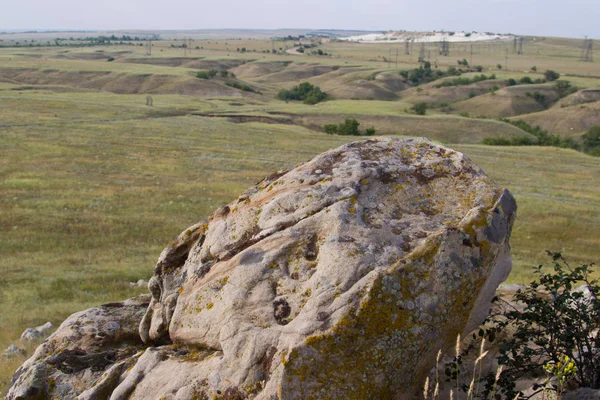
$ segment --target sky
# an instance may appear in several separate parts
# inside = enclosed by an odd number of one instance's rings
[[[523,34],[527,35],[600,38],[600,0],[435,0],[419,1],[397,0],[300,0],[296,1],[258,0],[224,0],[220,1],[188,0],[0,0],[0,31],[11,30],[105,30],[138,29],[182,30],[193,29],[276,29],[283,28],[429,31],[433,30],[470,31]]]

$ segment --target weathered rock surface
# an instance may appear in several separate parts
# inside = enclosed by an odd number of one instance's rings
[[[22,334],[20,339],[24,341],[33,341],[42,339],[49,335],[49,334],[53,328],[52,322],[48,322],[44,324],[34,328],[27,328]]]
[[[25,355],[25,350],[22,349],[13,344],[12,344],[8,346],[8,347],[3,353],[2,358],[6,359],[15,357]]]
[[[437,351],[452,346],[458,333],[466,334],[484,319],[497,286],[507,277],[511,267],[508,241],[517,206],[510,193],[497,187],[466,156],[423,139],[382,138],[349,144],[325,153],[290,171],[280,172],[267,178],[228,205],[220,208],[207,220],[188,228],[162,252],[148,286],[153,297],[142,319],[140,302],[107,310],[101,307],[71,316],[17,373],[7,399],[32,398],[28,390],[66,398],[99,399],[245,399],[368,399],[413,398],[434,363]],[[132,321],[141,319],[138,336],[131,331]],[[89,323],[72,340],[62,340]],[[53,378],[53,385],[43,384],[43,376]],[[88,361],[105,353],[103,361]],[[115,320],[120,329],[107,328]],[[141,355],[141,340],[147,348]]]
[[[62,399],[72,399],[95,382],[107,368],[123,359],[129,359],[143,346],[138,333],[139,322],[149,304],[149,296],[146,295],[120,303],[111,303],[74,314],[62,323],[58,330],[39,346],[32,357],[21,366],[14,375],[6,398],[11,400],[22,399],[40,399],[54,397]]]

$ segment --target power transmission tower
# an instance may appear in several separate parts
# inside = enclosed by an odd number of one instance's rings
[[[472,68],[473,62],[473,44],[471,44],[470,47],[470,59],[469,64]]]
[[[152,43],[150,38],[148,36],[146,39],[145,50],[146,48],[146,55],[151,55]]]
[[[397,47],[396,52],[396,70],[398,67],[398,59],[399,51]]]
[[[409,41],[407,38],[405,41],[405,53],[406,55],[410,55],[410,46]]]
[[[187,56],[187,38],[184,38],[184,42],[183,46],[184,52],[184,57]]]
[[[505,52],[505,67],[504,65],[506,72],[508,69],[508,49],[506,49]]]
[[[445,56],[449,56],[450,52],[450,49],[449,42],[447,42],[444,38],[441,43],[440,50],[440,55]]]
[[[524,54],[523,49],[524,38],[520,36],[518,44],[518,49],[517,54],[522,55]]]
[[[515,37],[513,41],[513,54],[516,54],[517,52],[517,38]]]
[[[424,62],[425,56],[425,43],[423,42],[421,42],[419,56],[419,62]]]
[[[587,36],[584,40],[582,56],[581,59],[585,62],[593,62],[593,43],[592,39],[588,39]]]

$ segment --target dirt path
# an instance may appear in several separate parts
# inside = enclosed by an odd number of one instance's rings
[[[302,53],[296,50],[302,46],[297,46],[299,47],[294,47],[290,49],[288,49],[285,51],[289,54],[296,55],[305,55],[305,53]]]

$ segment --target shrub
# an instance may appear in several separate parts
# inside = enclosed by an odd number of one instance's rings
[[[519,81],[520,84],[532,84],[533,82],[531,78],[527,76],[523,76]]]
[[[292,100],[302,101],[306,104],[314,105],[318,103],[327,99],[328,95],[324,92],[317,86],[312,85],[308,82],[305,82],[297,86],[296,86],[289,90],[284,89],[280,91],[277,96],[279,99],[287,101]]]
[[[114,57],[110,57],[106,60],[109,62],[111,62],[115,60],[115,58]]]
[[[449,80],[444,81],[439,84],[434,86],[436,88],[452,86],[468,85],[474,83],[490,79],[494,79],[490,76],[486,76],[484,73],[480,75],[476,75],[472,78],[460,77]]]
[[[244,83],[234,82],[226,82],[226,85],[240,90],[260,94],[260,91]]]
[[[513,382],[525,375],[533,375],[543,367],[547,372],[565,360],[565,356],[574,361],[576,369],[573,379],[580,386],[598,389],[600,385],[600,340],[598,325],[600,318],[600,286],[597,279],[592,279],[593,265],[570,266],[560,253],[548,252],[553,264],[551,273],[541,266],[533,268],[537,278],[525,289],[517,291],[512,300],[519,305],[490,318],[491,326],[483,333],[492,339],[500,332],[509,330],[515,333],[501,345],[498,363],[505,367],[498,383],[502,392],[510,398],[514,398],[518,393]],[[560,385],[549,388],[560,393]],[[540,389],[540,385],[535,385],[533,390]],[[582,286],[584,290],[573,290]]]
[[[588,153],[588,154],[596,156],[600,156],[600,126],[594,126],[588,130],[583,136],[583,146],[584,152]]]
[[[537,140],[532,139],[530,136],[522,136],[512,137],[509,139],[494,137],[484,139],[482,143],[489,145],[502,145],[519,146],[528,145],[549,146],[563,148],[567,148],[579,150],[580,146],[574,139],[550,134],[539,126],[533,127],[524,121],[520,120],[516,121],[505,119],[500,119],[500,121],[508,123],[534,136]]]
[[[425,115],[429,107],[427,103],[425,102],[415,104],[411,109],[412,111],[419,115]]]
[[[324,127],[325,132],[329,134],[337,134],[338,132],[338,125],[334,124],[325,124]]]
[[[515,79],[511,78],[510,78],[506,81],[506,85],[509,86],[513,86],[517,85],[517,81]]]
[[[483,66],[479,65],[477,66],[475,66],[474,69],[478,72],[482,72],[483,70]]]
[[[545,108],[547,108],[546,97],[546,96],[538,91],[532,92],[534,93],[528,92],[526,94],[527,96],[532,98],[539,104]]]
[[[358,136],[371,136],[376,133],[376,129],[373,127],[367,128],[363,134],[359,129],[360,123],[356,119],[353,118],[349,119],[345,119],[344,123],[338,124],[330,124],[324,125],[324,129],[326,133],[331,134],[347,135]]]
[[[531,69],[533,72],[537,72],[537,67],[536,66],[532,66]]]
[[[371,136],[375,135],[376,131],[377,130],[373,127],[369,127],[371,128],[367,128],[365,132],[365,136]]]
[[[199,71],[198,73],[197,71],[196,77],[202,79],[210,79],[208,72],[204,71]]]
[[[577,91],[578,90],[576,87],[572,86],[570,82],[569,81],[561,80],[557,80],[555,83],[555,88],[558,92],[561,98],[573,93]]]
[[[501,64],[497,64],[497,69],[501,70],[502,69],[502,65]]]
[[[549,81],[554,81],[559,79],[560,78],[560,74],[552,70],[547,70],[544,74],[546,80]]]
[[[221,77],[226,78],[229,74],[230,73],[226,70],[221,70],[220,73]]]

